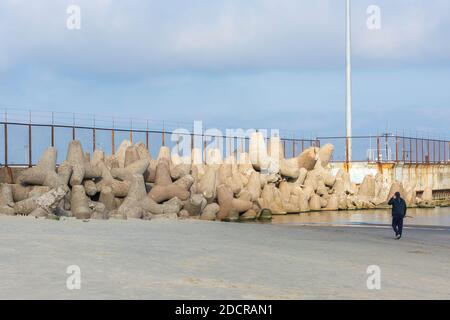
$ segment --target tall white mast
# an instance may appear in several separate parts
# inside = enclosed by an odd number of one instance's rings
[[[351,74],[351,29],[350,6],[350,0],[346,0],[346,135],[347,153],[348,161],[352,161],[352,143],[351,139],[352,135],[352,97]]]

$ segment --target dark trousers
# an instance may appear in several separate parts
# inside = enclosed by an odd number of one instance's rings
[[[393,216],[392,223],[392,227],[396,235],[402,235],[403,221],[403,217],[399,217]]]

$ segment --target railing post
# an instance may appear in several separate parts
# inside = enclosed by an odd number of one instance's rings
[[[204,141],[204,137],[202,134],[203,140],[203,159],[205,164],[206,162],[207,157],[206,152],[206,148],[207,144],[205,140]]]
[[[148,151],[149,149],[149,130],[148,121],[147,119],[146,132],[146,147]]]
[[[28,126],[28,160],[28,165],[31,169],[32,165],[32,127],[30,123]]]
[[[51,115],[52,122],[51,129],[51,146],[53,147],[55,146],[54,135],[54,112],[52,112]]]
[[[409,161],[411,165],[412,162],[412,142],[411,138],[409,138],[410,152]]]
[[[415,163],[417,164],[419,163],[418,154],[418,140],[419,139],[415,138],[415,146],[416,144],[415,149]]]
[[[433,140],[433,163],[437,162],[436,161],[436,142],[437,141]]]
[[[112,117],[112,129],[111,133],[112,149],[112,155],[116,154],[115,153],[115,124],[114,117]]]
[[[93,152],[95,152],[96,148],[96,130],[95,128],[91,129],[93,130]]]
[[[233,154],[232,145],[232,140],[233,142],[233,146],[234,144],[234,138],[232,137],[227,137],[227,135],[225,139],[229,142],[227,143],[228,149],[228,156],[231,156]],[[226,156],[226,152],[225,150],[225,154]]]
[[[112,148],[112,155],[116,154],[115,153],[115,132],[114,127],[111,132],[111,136]]]
[[[424,141],[422,137],[421,142],[421,162],[424,163]]]
[[[75,140],[76,137],[75,132],[75,114],[73,114],[73,120],[72,135],[72,140]]]
[[[441,142],[439,139],[438,144],[438,153],[439,151],[438,156],[438,161],[440,164],[441,160]]]
[[[450,162],[450,140],[448,143],[448,157],[447,161]]]
[[[402,160],[404,163],[406,159],[405,158],[405,138],[403,134],[402,141]]]
[[[133,141],[133,136],[132,123],[132,119],[130,119],[130,126],[129,139],[132,144]]]
[[[397,164],[399,159],[398,158],[398,136],[396,133],[395,142],[395,148],[396,152],[395,150],[396,153],[395,160]]]
[[[5,160],[4,158],[5,167],[8,167],[8,126],[6,122],[5,121],[4,128],[4,145],[5,147],[4,154]]]
[[[447,156],[447,152],[446,154],[447,147],[444,141],[444,163],[445,163],[448,161]],[[450,147],[450,142],[449,143],[448,142],[449,146]],[[450,148],[449,147],[449,150],[450,152]]]
[[[95,152],[96,148],[96,134],[95,123],[96,125],[95,120],[95,115],[94,113],[93,120],[93,130],[92,128],[93,132],[93,152]]]
[[[53,147],[55,146],[54,133],[54,127],[52,124],[51,129],[51,146]]]
[[[391,160],[389,158],[389,141],[388,134],[386,134],[385,137],[385,154],[386,158],[385,161]]]
[[[293,138],[292,143],[292,157],[295,157],[295,141]]]
[[[382,162],[380,160],[380,138],[381,137],[377,136],[377,161],[378,163]]]

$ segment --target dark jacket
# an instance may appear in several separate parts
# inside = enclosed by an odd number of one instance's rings
[[[401,197],[397,197],[399,198],[391,198],[388,203],[390,205],[392,205],[392,216],[395,217],[405,217],[407,208],[406,203]]]

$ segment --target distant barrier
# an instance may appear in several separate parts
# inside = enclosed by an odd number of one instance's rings
[[[352,143],[352,161],[375,163],[396,163],[419,164],[429,164],[450,163],[450,141],[446,140],[402,136],[394,134],[384,134],[373,136],[359,136],[351,137]],[[332,143],[335,147],[335,151],[333,157],[333,161],[345,162],[347,158],[346,137],[317,137],[321,144]]]
[[[144,142],[153,157],[157,155],[160,146],[177,147],[181,139],[192,147],[202,148],[204,156],[208,148],[219,147],[213,144],[216,138],[221,138],[225,157],[235,150],[242,152],[248,152],[248,136],[211,135],[203,130],[199,133],[192,129],[189,134],[176,132],[179,127],[192,128],[192,123],[148,120],[141,118],[129,118],[58,112],[30,111],[3,109],[0,125],[0,166],[33,166],[47,147],[52,146],[57,147],[58,153],[57,163],[61,163],[65,159],[69,140],[76,139],[80,140],[85,151],[91,152],[101,148],[108,154],[114,154],[122,141],[126,139],[136,142]],[[352,142],[352,162],[427,164],[450,163],[450,140],[402,136],[394,134],[383,134],[372,136],[355,136],[350,138]],[[285,158],[296,156],[308,147],[314,146],[319,147],[327,143],[332,143],[335,147],[332,162],[348,162],[347,138],[340,136],[317,137],[309,139],[281,136]]]
[[[114,154],[122,141],[127,139],[133,142],[143,142],[152,155],[156,156],[160,147],[165,146],[176,149],[178,141],[173,141],[174,136],[188,143],[191,149],[194,145],[194,139],[200,138],[204,156],[209,148],[217,147],[210,141],[221,137],[229,147],[224,149],[229,150],[234,149],[230,146],[236,146],[236,150],[247,153],[249,137],[243,136],[239,137],[222,135],[216,136],[205,134],[189,134],[177,133],[172,131],[144,129],[128,129],[67,125],[31,124],[12,122],[0,122],[3,129],[0,133],[0,150],[1,166],[33,166],[47,147],[52,146],[57,147],[58,153],[57,163],[61,163],[65,158],[69,141],[75,139],[80,140],[85,151],[92,152],[99,148],[109,154]],[[319,141],[314,140],[287,138],[280,138],[283,145],[285,157],[293,157],[307,148],[313,146],[320,146]]]

